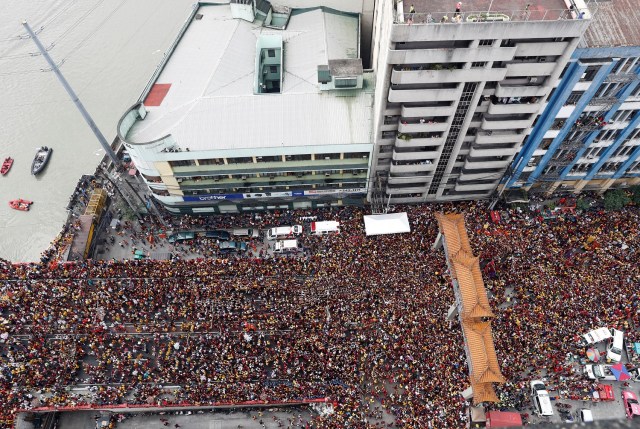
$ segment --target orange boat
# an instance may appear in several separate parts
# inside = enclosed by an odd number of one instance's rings
[[[26,200],[20,199],[15,200],[9,201],[9,206],[14,209],[16,210],[29,211],[30,207],[33,203],[34,202]]]
[[[9,172],[14,161],[13,158],[9,157],[7,157],[4,161],[1,168],[0,169],[0,174],[5,175]]]

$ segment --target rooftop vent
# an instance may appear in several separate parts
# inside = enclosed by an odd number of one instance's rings
[[[322,84],[326,84],[331,82],[333,80],[332,79],[328,65],[319,65],[318,68],[318,82]]]
[[[329,60],[329,65],[322,65],[318,66],[318,81],[321,90],[331,90],[360,89],[363,85],[363,68],[361,59],[345,59],[341,60]]]
[[[237,19],[242,19],[249,22],[254,22],[256,14],[256,12],[254,0],[231,0],[230,5],[232,16],[232,18]]]

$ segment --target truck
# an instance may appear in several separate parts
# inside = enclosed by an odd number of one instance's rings
[[[267,234],[267,239],[272,240],[277,239],[281,237],[289,237],[296,236],[302,234],[303,229],[301,225],[296,225],[292,226],[284,226],[276,227],[268,229]]]
[[[323,221],[319,222],[311,222],[311,230],[312,234],[317,235],[325,235],[333,233],[340,233],[340,223],[336,221]]]
[[[275,242],[274,248],[274,252],[279,253],[290,253],[297,252],[300,250],[298,246],[298,241],[294,239],[292,240],[279,240]]]

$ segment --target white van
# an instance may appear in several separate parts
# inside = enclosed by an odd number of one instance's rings
[[[608,341],[606,358],[608,362],[612,362],[616,363],[620,362],[622,353],[624,338],[624,333],[616,329],[612,328],[611,331],[611,337]]]
[[[267,238],[271,240],[276,239],[280,237],[287,237],[300,235],[302,232],[302,225],[295,225],[293,226],[285,226],[270,228],[267,232]]]
[[[340,233],[340,223],[336,221],[323,221],[319,222],[311,222],[311,230],[312,234],[319,235],[326,235],[332,233]]]
[[[274,248],[274,252],[279,253],[290,253],[297,252],[301,249],[298,248],[298,241],[294,239],[295,240],[279,240],[275,242]]]
[[[530,382],[532,399],[534,404],[535,413],[542,416],[553,416],[553,410],[550,399],[549,395],[543,382],[539,380],[534,380]]]

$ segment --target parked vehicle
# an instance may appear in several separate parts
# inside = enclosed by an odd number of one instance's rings
[[[554,414],[549,395],[543,382],[539,380],[533,380],[530,384],[531,390],[531,394],[535,412],[539,415],[544,416],[551,416]]]
[[[613,389],[611,385],[603,384],[598,384],[596,388],[596,392],[598,393],[598,399],[601,401],[611,401],[615,400]]]
[[[622,355],[622,350],[624,346],[624,332],[611,328],[611,334],[612,336],[609,340],[607,347],[607,352],[606,356],[607,362],[611,362],[616,363],[620,362]]]
[[[173,234],[169,236],[168,241],[171,243],[179,242],[180,241],[194,239],[196,233],[192,232],[178,232],[180,233]]]
[[[610,369],[611,365],[586,364],[584,368],[583,373],[590,379],[604,381],[611,381],[616,380],[616,378]]]
[[[301,249],[299,249],[297,240],[279,240],[275,242],[274,248],[274,252],[279,253],[292,253],[297,252]]]
[[[340,233],[340,223],[336,221],[324,221],[320,222],[311,222],[311,230],[312,234],[317,235],[325,235],[333,233]]]
[[[303,230],[302,225],[296,225],[292,226],[283,226],[279,227],[271,228],[267,231],[267,239],[272,240],[283,237],[289,237],[296,236],[302,234]]]
[[[235,236],[246,236],[250,237],[255,238],[259,237],[259,231],[258,229],[246,228],[235,228],[237,229],[233,229],[232,234]]]
[[[210,231],[206,231],[205,235],[207,238],[211,238],[219,240],[230,240],[231,236],[232,235],[228,232],[223,230],[214,230]]]
[[[219,251],[222,253],[241,252],[245,252],[247,249],[247,244],[243,242],[227,241],[222,241],[219,245]]]
[[[631,419],[640,417],[640,406],[637,395],[633,392],[625,390],[626,391],[622,391],[622,395],[625,411],[627,418]]]

